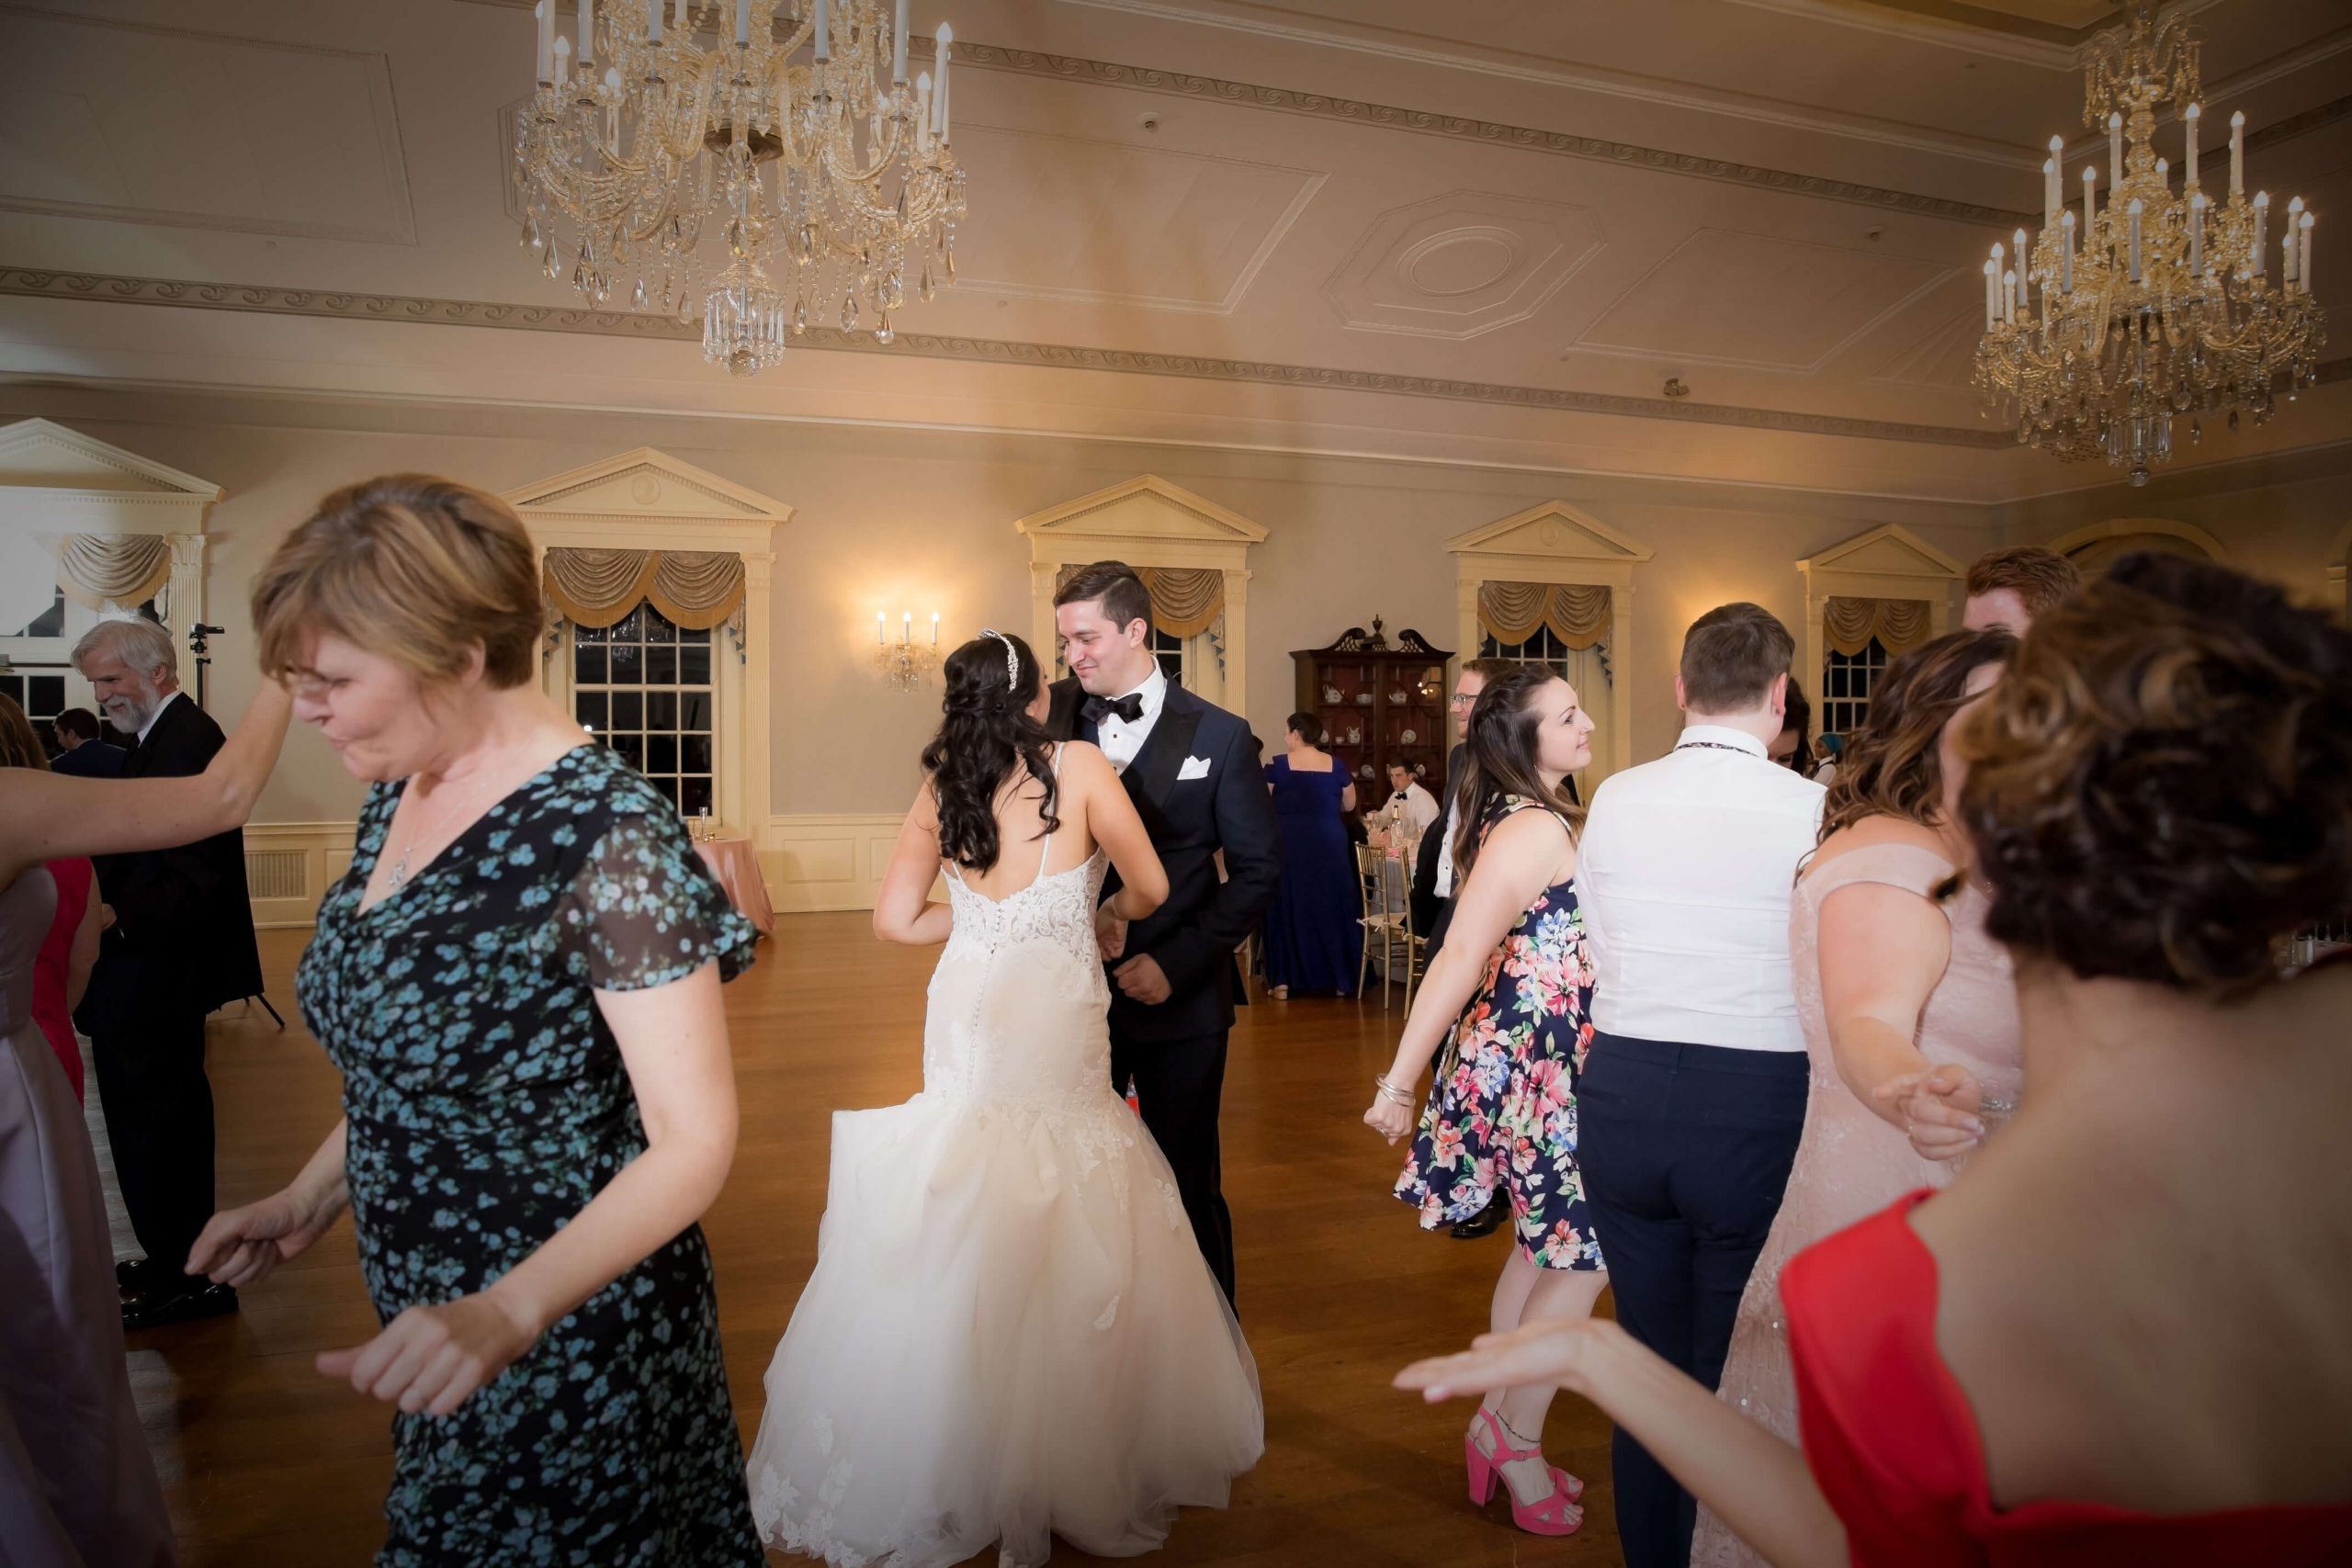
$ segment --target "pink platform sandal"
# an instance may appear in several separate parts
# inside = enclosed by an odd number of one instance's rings
[[[1498,1483],[1503,1485],[1515,1526],[1532,1534],[1553,1537],[1567,1536],[1581,1529],[1582,1515],[1570,1521],[1567,1510],[1580,1500],[1584,1483],[1557,1467],[1548,1467],[1554,1490],[1532,1505],[1522,1504],[1502,1478],[1499,1468],[1507,1462],[1541,1456],[1540,1447],[1514,1447],[1497,1414],[1482,1404],[1477,1417],[1487,1425],[1495,1452],[1490,1456],[1478,1450],[1475,1429],[1464,1437],[1469,1500],[1482,1507],[1490,1502]]]

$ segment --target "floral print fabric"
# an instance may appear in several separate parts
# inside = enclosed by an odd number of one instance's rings
[[[1418,1208],[1422,1227],[1432,1230],[1468,1218],[1507,1192],[1519,1246],[1541,1268],[1594,1270],[1604,1266],[1589,1221],[1578,1164],[1575,1078],[1593,1033],[1589,1012],[1595,976],[1572,884],[1548,887],[1528,908],[1497,948],[1438,1061],[1429,1099],[1395,1195]],[[1488,807],[1479,824],[1480,841],[1514,811],[1547,808],[1533,799],[1508,795]]]
[[[359,905],[402,786],[377,785],[361,817],[351,870],[328,895],[297,979],[309,1024],[345,1076],[348,1183],[363,1272],[380,1318],[483,1290],[537,1249],[646,1146],[642,1122],[616,1043],[595,1004],[594,990],[659,987],[717,962],[727,977],[747,964],[753,934],[702,865],[673,807],[602,746],[571,751],[484,815],[401,889],[365,911]],[[763,1561],[747,1504],[740,1446],[721,1363],[710,1258],[698,1226],[691,1226],[555,1325],[529,1352],[447,1417],[398,1414],[383,1568],[432,1564],[756,1565]]]

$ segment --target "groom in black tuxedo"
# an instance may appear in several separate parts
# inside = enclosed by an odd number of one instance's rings
[[[1136,1085],[1143,1120],[1170,1162],[1198,1246],[1229,1301],[1236,1295],[1231,1220],[1222,1193],[1218,1118],[1228,1033],[1241,981],[1234,953],[1258,924],[1279,876],[1277,828],[1256,739],[1241,718],[1184,691],[1165,677],[1152,650],[1149,592],[1131,567],[1101,561],[1078,571],[1056,594],[1057,631],[1071,675],[1054,685],[1048,728],[1053,737],[1095,743],[1120,773],[1170,879],[1170,897],[1152,916],[1130,926],[1097,916],[1114,989],[1109,1016],[1114,1086]]]

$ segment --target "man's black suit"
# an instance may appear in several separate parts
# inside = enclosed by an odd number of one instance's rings
[[[1113,980],[1109,1020],[1114,1085],[1136,1084],[1143,1120],[1169,1160],[1202,1252],[1230,1301],[1236,1292],[1231,1223],[1222,1193],[1218,1116],[1227,1043],[1240,979],[1234,952],[1256,928],[1280,875],[1277,829],[1256,739],[1241,719],[1170,683],[1158,718],[1122,778],[1170,879],[1170,897],[1153,915],[1130,926],[1123,957],[1151,956],[1167,976],[1171,995],[1152,1006],[1128,998]],[[1054,686],[1048,728],[1056,738],[1096,741],[1099,729],[1080,713],[1085,695],[1073,678]],[[1206,762],[1205,772],[1185,766],[1192,759]]]
[[[175,1274],[213,1209],[214,1141],[212,1100],[204,1066],[206,1014],[226,1001],[260,993],[263,985],[250,908],[241,832],[233,829],[195,843],[164,851],[101,857],[96,862],[101,896],[115,912],[75,1022],[93,1038],[96,1077],[111,1149],[130,1219],[147,1257]],[[124,765],[125,778],[185,776],[201,773],[225,742],[219,726],[185,694],[171,697]]]

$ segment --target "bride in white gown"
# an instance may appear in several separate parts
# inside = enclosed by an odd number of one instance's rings
[[[1026,1568],[1047,1559],[1051,1533],[1094,1555],[1137,1555],[1162,1542],[1179,1505],[1219,1506],[1262,1450],[1262,1406],[1252,1356],[1193,1237],[1165,1157],[1109,1081],[1108,996],[1096,934],[1096,903],[1110,866],[1123,884],[1105,911],[1119,920],[1141,919],[1164,897],[1168,883],[1133,805],[1102,752],[1083,742],[1048,743],[1044,672],[1023,640],[988,632],[946,660],[944,717],[876,908],[876,931],[889,941],[947,943],[930,986],[922,1092],[900,1107],[837,1113],[818,1262],[765,1378],[767,1406],[747,1470],[755,1518],[766,1541],[842,1568],[946,1568],[998,1544],[1001,1563]],[[944,868],[950,903],[926,902]]]

